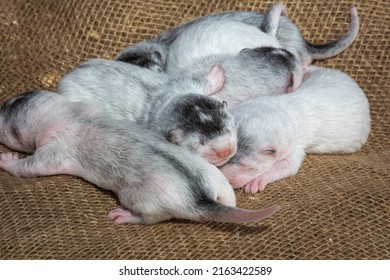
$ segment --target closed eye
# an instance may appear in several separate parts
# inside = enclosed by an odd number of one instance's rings
[[[269,149],[271,150],[267,150],[263,153],[266,155],[271,155],[276,153],[276,150],[274,149]]]

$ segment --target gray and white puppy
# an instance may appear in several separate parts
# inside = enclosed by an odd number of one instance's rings
[[[193,64],[191,68],[184,72],[191,76],[202,76],[206,75],[210,65],[219,65],[224,69],[225,75],[225,82],[223,88],[210,96],[222,101],[226,101],[230,110],[234,109],[240,103],[260,95],[274,95],[291,92],[297,89],[300,85],[302,81],[303,73],[302,67],[297,59],[286,50],[270,47],[263,47],[251,49],[247,48],[240,51],[238,55],[229,55],[209,56],[204,58]]]
[[[154,38],[128,47],[119,53],[116,59],[122,61],[135,64],[159,71],[174,71],[184,65],[185,70],[201,57],[212,55],[236,54],[244,48],[251,48],[267,46],[272,47],[282,47],[291,53],[305,66],[309,65],[313,60],[329,58],[340,53],[353,43],[358,33],[359,27],[358,15],[355,7],[351,4],[351,23],[349,31],[338,39],[328,43],[318,45],[312,44],[306,41],[298,27],[288,19],[285,7],[281,4],[274,4],[265,13],[253,12],[227,12],[208,15],[193,20],[163,33]]]
[[[304,158],[305,153],[323,154],[328,153],[339,153],[344,154],[356,152],[366,143],[370,130],[370,114],[368,101],[364,93],[352,78],[339,71],[319,67],[309,66],[308,71],[300,88],[292,94],[273,96],[260,96],[255,99],[240,104],[233,112],[236,124],[238,137],[238,152],[220,169],[235,188],[244,187],[245,191],[254,193],[263,190],[268,183],[296,174]]]
[[[277,24],[281,14],[285,11],[283,5],[275,5],[266,15],[273,19],[268,21],[269,25],[264,27],[270,34],[262,32],[259,28],[239,22],[225,21],[204,21],[194,25],[180,36],[170,45],[170,53],[165,73],[172,77],[177,77],[184,73],[189,76],[198,77],[206,75],[212,65],[219,65],[225,70],[225,83],[222,89],[211,96],[222,101],[226,101],[231,110],[240,103],[258,95],[268,95],[279,94],[292,91],[299,87],[302,79],[303,71],[300,62],[286,50],[280,49],[280,45],[275,36]],[[230,37],[231,34],[239,33],[244,36],[243,31],[247,34],[238,41]],[[142,43],[137,47],[148,48],[146,43]],[[255,48],[258,45],[265,45],[268,47]],[[149,68],[150,64],[141,66]],[[161,57],[157,52],[153,55]],[[226,44],[226,48],[220,48]],[[245,48],[247,45],[253,48]],[[140,61],[132,62],[136,64]]]
[[[175,76],[183,72],[188,73],[199,70],[199,63],[206,58],[218,56],[237,56],[242,49],[252,49],[261,47],[276,48],[282,48],[276,37],[278,23],[282,14],[287,15],[284,5],[278,4],[271,7],[265,14],[264,22],[268,23],[262,31],[259,27],[228,19],[221,21],[211,21],[213,20],[200,21],[192,25],[172,42],[169,47],[169,54],[166,59],[166,63],[165,72],[170,75]],[[203,66],[209,69],[210,65],[207,64]],[[267,63],[262,65],[266,67]],[[250,63],[249,59],[246,63]],[[205,60],[210,62],[210,59]]]
[[[0,107],[0,142],[12,149],[33,154],[21,159],[17,153],[4,153],[0,155],[0,168],[14,175],[27,177],[63,174],[78,176],[102,188],[116,193],[122,206],[115,209],[109,213],[108,217],[118,223],[130,223],[151,224],[174,218],[198,221],[237,222],[246,222],[258,220],[270,216],[281,208],[275,205],[263,210],[247,210],[236,208],[236,198],[232,187],[218,169],[200,157],[194,155],[185,149],[167,142],[162,136],[129,121],[113,121],[107,114],[103,114],[98,107],[77,102],[69,102],[65,96],[46,92],[31,92],[12,99]]]
[[[67,97],[71,101],[78,101],[101,106],[109,113],[112,119],[134,121],[158,132],[165,136],[170,142],[180,145],[201,156],[216,165],[221,165],[234,155],[236,151],[236,132],[233,118],[227,110],[226,103],[218,101],[210,97],[204,96],[218,91],[222,88],[224,81],[224,72],[221,67],[213,66],[206,75],[199,78],[192,78],[184,76],[173,79],[164,74],[158,74],[141,67],[122,62],[98,59],[90,61],[79,66],[63,77],[59,84],[59,93]]]

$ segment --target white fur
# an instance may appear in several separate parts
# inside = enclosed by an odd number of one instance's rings
[[[243,48],[253,48],[265,46],[280,48],[281,46],[275,37],[263,32],[257,27],[238,22],[226,20],[225,21],[201,22],[188,28],[178,39],[173,42],[170,48],[170,54],[167,60],[167,67],[166,72],[171,75],[180,75],[183,71],[191,68],[194,63],[207,56],[220,55],[237,55]]]
[[[193,78],[184,76],[172,80],[164,73],[158,73],[126,63],[96,59],[85,63],[64,76],[59,85],[59,93],[71,101],[98,105],[106,110],[114,120],[120,120],[135,121],[159,132],[166,136],[170,130],[181,129],[179,121],[185,117],[173,115],[177,111],[176,102],[183,99],[190,100],[190,94],[208,95],[218,90],[223,86],[224,78],[224,73],[221,67],[211,67],[204,77]],[[191,134],[182,130],[182,140],[174,143],[187,147],[196,154],[204,154],[213,162],[226,161],[232,156],[236,149],[236,137],[233,119],[224,106],[220,113],[226,112],[226,116],[209,113],[215,109],[207,109],[198,112],[204,120],[210,119],[209,123],[220,120],[224,121],[223,128],[230,129],[231,133],[220,131],[223,135],[214,140],[214,135],[205,137],[204,146],[198,145],[199,141],[202,136],[200,132]],[[232,153],[222,158],[218,156],[220,149],[225,150],[230,149]],[[202,102],[213,101],[215,107],[218,102],[209,97],[201,96]],[[194,102],[191,107],[196,107]]]
[[[95,106],[77,102],[69,102],[64,95],[36,92],[22,95],[0,107],[0,142],[11,148],[23,151],[31,151],[32,155],[21,158],[15,153],[0,153],[0,168],[14,175],[28,177],[61,174],[66,174],[78,176],[102,188],[116,193],[122,206],[110,212],[108,218],[118,223],[141,223],[150,224],[173,218],[201,221],[238,222],[253,221],[267,217],[278,211],[281,207],[275,206],[262,210],[248,210],[235,208],[236,198],[232,187],[217,167],[210,164],[204,159],[194,155],[185,149],[167,142],[161,135],[131,122],[111,119]],[[47,141],[41,141],[44,134]],[[28,137],[29,141],[19,141]]]
[[[370,130],[370,114],[368,101],[364,93],[352,78],[342,72],[318,67],[310,66],[301,86],[295,93],[276,96],[261,96],[240,105],[233,112],[238,132],[238,141],[248,141],[251,151],[250,155],[242,156],[239,142],[237,154],[221,169],[235,188],[245,186],[246,191],[253,192],[264,189],[267,183],[296,174],[303,159],[305,153],[352,153],[357,151],[366,143]],[[273,148],[276,152],[272,155],[266,152]]]

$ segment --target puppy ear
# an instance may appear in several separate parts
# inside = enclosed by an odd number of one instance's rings
[[[221,112],[223,112],[227,113],[228,111],[228,105],[226,101],[222,101],[222,103],[221,101],[218,107],[219,112],[223,113]]]
[[[176,129],[172,129],[167,133],[166,138],[168,141],[174,144],[180,144],[182,142],[184,134],[184,132],[183,130],[179,128],[174,128]]]
[[[227,110],[228,106],[228,104],[224,99],[222,102],[222,103],[223,106],[221,107],[225,110]]]
[[[151,58],[152,56],[153,60],[157,62],[157,61],[160,62],[161,62],[161,57],[162,59],[161,53],[157,51],[155,51],[151,53]]]
[[[206,88],[205,95],[210,95],[218,92],[223,88],[225,81],[225,72],[223,68],[219,65],[215,64],[213,65],[212,65],[209,71],[205,77],[204,77],[208,83],[207,90]]]

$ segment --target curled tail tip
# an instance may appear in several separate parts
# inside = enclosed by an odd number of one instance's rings
[[[350,26],[348,32],[343,35],[338,39],[334,41],[320,45],[315,45],[310,43],[305,40],[308,48],[308,52],[311,60],[324,59],[332,57],[340,53],[346,49],[354,42],[358,35],[359,29],[359,19],[357,11],[355,6],[352,3],[350,6]]]
[[[240,212],[237,218],[237,222],[250,222],[259,221],[267,218],[273,215],[281,209],[281,206],[277,205],[272,205],[272,206],[259,210],[244,210],[240,209],[241,213]]]
[[[262,210],[264,214],[264,218],[270,217],[271,216],[283,208],[279,205],[275,204],[276,205],[273,205],[269,207]]]
[[[282,2],[278,2],[274,4],[271,8],[271,10],[277,10],[277,13],[280,13],[281,16],[283,16],[287,17],[288,15],[286,7]]]
[[[356,29],[356,35],[359,28],[359,18],[357,10],[354,4],[351,4],[350,8],[351,24],[351,29]]]
[[[269,209],[273,211],[273,213],[275,213],[283,208],[279,205],[277,204],[275,204],[271,206],[266,209]]]
[[[352,23],[357,23],[359,22],[359,18],[357,10],[354,4],[351,4],[350,8],[350,12],[351,18]]]
[[[279,3],[281,7],[280,6],[281,11],[281,15],[287,17],[288,17],[288,14],[287,9],[285,5],[283,3],[279,2]]]
[[[350,17],[351,17],[350,21],[351,21],[350,25],[350,30],[349,32],[351,36],[351,40],[350,45],[356,39],[359,31],[359,19],[357,10],[354,4],[351,4],[350,7]]]

